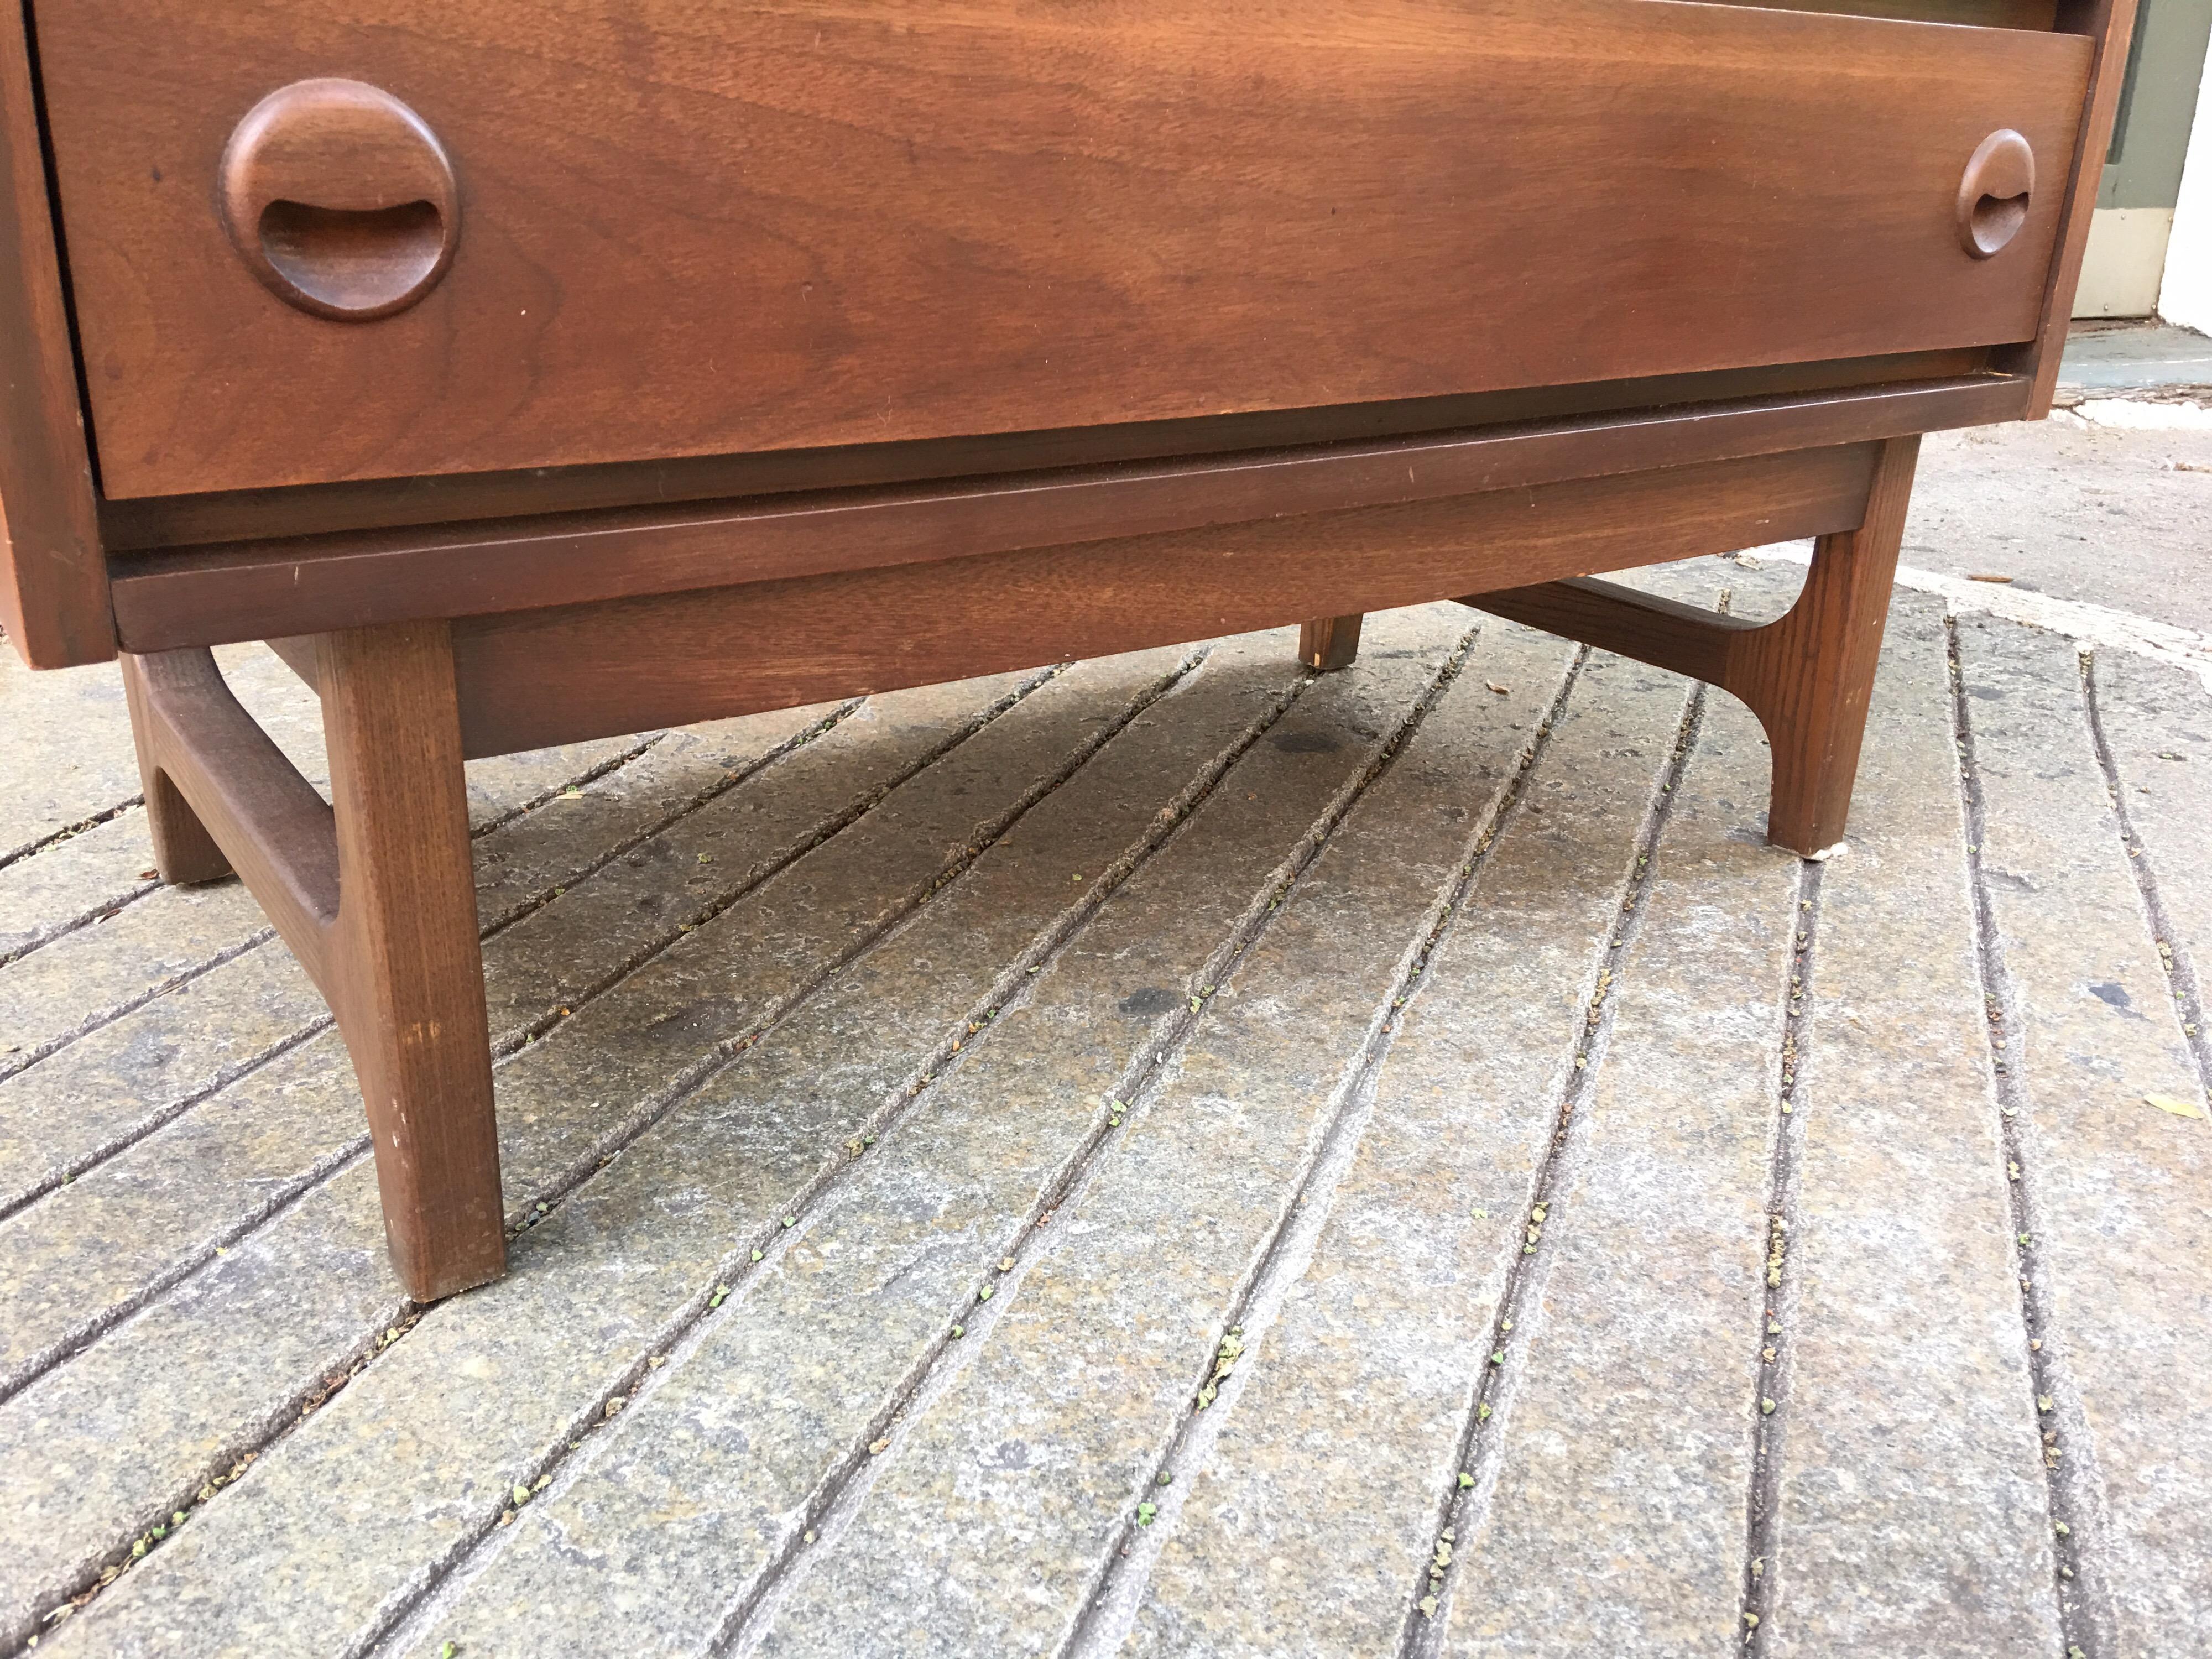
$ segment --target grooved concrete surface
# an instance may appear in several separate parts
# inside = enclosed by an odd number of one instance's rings
[[[1743,709],[1675,678],[1446,605],[1372,617],[1354,669],[1309,677],[1280,631],[506,759],[471,769],[513,1267],[501,1284],[422,1310],[390,1278],[355,1083],[319,1002],[235,884],[173,891],[155,883],[112,671],[34,677],[0,664],[0,1655],[1109,1655],[2162,1656],[2203,1650],[2211,1622],[2212,1133],[2201,976],[2212,970],[2212,696],[2186,672],[1899,593],[1845,854],[1814,867],[1765,845],[1765,744]],[[1790,603],[1795,566],[1708,559],[1632,577],[1671,596],[1767,617]],[[239,649],[226,666],[305,772],[321,765],[312,702],[264,653]]]

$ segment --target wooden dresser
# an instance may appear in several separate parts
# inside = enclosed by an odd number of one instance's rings
[[[2123,64],[2134,0],[1241,0],[1180,9],[1146,0],[0,0],[0,624],[34,666],[123,659],[161,871],[173,882],[240,874],[331,1000],[362,1080],[398,1269],[422,1300],[483,1281],[502,1267],[501,1203],[462,771],[464,758],[1295,622],[1316,672],[1352,661],[1364,611],[1452,598],[1701,677],[1747,701],[1773,741],[1772,838],[1809,855],[1840,841],[1920,433],[2046,411]],[[1632,595],[1591,573],[1807,536],[1820,541],[1797,607],[1765,628]],[[321,695],[332,771],[326,803],[231,698],[207,647],[267,639]]]

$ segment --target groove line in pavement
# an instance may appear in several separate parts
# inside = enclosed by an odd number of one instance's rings
[[[560,1172],[511,1206],[532,1218],[517,1233],[543,1221],[619,1152],[733,1063],[821,991],[842,969],[897,929],[1008,834],[1029,811],[1075,775],[1106,743],[1198,669],[1209,653],[1199,647],[1125,705],[1050,775],[1038,781],[943,869],[929,886],[805,981],[769,1005],[750,1034],[722,1042]],[[255,1462],[411,1330],[417,1305],[398,1297],[372,1324],[345,1366],[310,1377],[264,1424],[225,1444],[159,1509],[190,1517],[228,1483],[226,1473]],[[1289,709],[1313,677],[1295,681],[1158,818],[1129,865],[1073,907],[1049,947],[1057,950],[1189,814],[1183,798],[1201,799],[1235,761]],[[600,1394],[556,1443],[556,1454],[527,1473],[533,1480],[568,1455],[567,1446],[604,1422],[605,1399],[635,1392],[653,1354],[666,1354],[676,1338],[700,1320],[713,1291],[710,1283],[610,1389]],[[123,1539],[100,1560],[42,1600],[52,1611],[64,1604],[81,1608],[129,1570],[136,1537]],[[366,1133],[318,1164],[313,1178],[295,1183],[247,1226],[222,1243],[225,1249],[263,1226],[370,1151]],[[427,1590],[442,1582],[497,1525],[497,1510],[428,1570],[426,1583],[398,1601],[392,1614],[349,1652],[372,1648]],[[944,1067],[944,1055],[961,1060],[973,1043],[963,1023],[944,1038],[921,1076],[899,1091],[883,1115],[887,1122]],[[753,1247],[769,1258],[781,1229],[762,1237],[750,1237],[732,1250],[715,1281],[732,1283]],[[165,1290],[206,1267],[216,1257],[211,1249],[162,1286]],[[813,1204],[836,1172],[805,1188],[803,1202]],[[1060,671],[1054,669],[1020,689],[1024,696]],[[0,1402],[35,1378],[27,1377],[0,1393]],[[963,723],[963,735],[972,735],[989,721]],[[1007,971],[1026,983],[1025,960]],[[119,1316],[104,1322],[100,1335],[123,1322]],[[63,1358],[74,1357],[86,1344],[78,1340]],[[133,1300],[131,1311],[143,1308],[151,1297]],[[954,744],[932,752],[940,759]]]
[[[0,870],[32,857],[143,804],[142,794],[134,794],[115,805],[0,854]]]
[[[827,821],[787,857],[761,868],[647,941],[567,1005],[571,1012],[605,994],[690,930],[702,923],[848,826],[876,800],[977,732],[1052,676],[1050,670],[1000,700],[895,777],[867,801]],[[0,1195],[0,1223],[155,1133],[180,1115],[330,1028],[334,1022],[327,1012],[311,1020],[186,1093],[161,1105],[137,1122],[15,1194]],[[479,932],[485,942],[595,875],[621,854],[668,830],[764,769],[829,732],[866,703],[860,698],[840,707],[832,715],[775,745],[746,766],[657,820],[648,831],[627,838],[613,852],[525,897]],[[642,756],[667,733],[654,737],[582,777],[552,787],[472,834],[480,838]],[[565,1018],[556,1006],[539,1013],[517,1036],[493,1042],[495,1065]],[[274,937],[273,929],[264,928],[246,948]],[[0,1401],[16,1386],[12,1381],[0,1381]]]
[[[888,1091],[859,1133],[860,1151],[799,1188],[781,1212],[790,1221],[752,1231],[738,1240],[628,1368],[578,1413],[547,1455],[525,1472],[524,1485],[557,1494],[591,1462],[578,1454],[611,1424],[606,1403],[617,1398],[635,1406],[678,1370],[708,1336],[715,1318],[737,1316],[758,1279],[776,1267],[790,1239],[805,1236],[809,1218],[841,1189],[858,1158],[918,1109],[923,1100],[968,1065],[1004,1014],[1027,1003],[1035,976],[1067,948],[1112,896],[1175,839],[1236,763],[1279,722],[1317,677],[1308,673],[1283,690],[1150,821],[1140,838],[1084,886],[1080,896],[1011,959],[977,1001],[954,1018],[929,1052]],[[404,1650],[442,1611],[442,1590],[468,1571],[501,1522],[495,1505],[383,1620],[346,1651],[346,1657]]]
[[[1749,1416],[1753,1455],[1749,1482],[1741,1609],[1747,1654],[1764,1656],[1771,1636],[1782,1476],[1791,1377],[1790,1334],[1797,1328],[1802,1295],[1797,1250],[1799,1164],[1804,1138],[1797,1082],[1805,1067],[1820,919],[1824,864],[1801,859],[1793,908],[1797,917],[1780,1046],[1776,1124],[1765,1206],[1768,1233],[1764,1293],[1754,1343],[1761,1354]]]
[[[17,1057],[0,1061],[0,1081],[5,1081],[106,1026],[276,938],[274,927],[264,924],[240,940],[118,1002],[88,1015],[77,1026],[52,1037]],[[560,798],[568,790],[603,778],[642,756],[665,734],[656,733],[644,742],[559,782],[471,831],[471,841],[475,842]],[[70,927],[0,962],[1,969],[76,930]],[[163,889],[165,884],[155,883],[129,896],[140,899]],[[93,823],[101,822],[140,802],[136,799]],[[538,904],[549,901],[556,890],[549,886],[537,899]],[[100,920],[124,907],[119,902],[92,919]]]
[[[1576,651],[1510,775],[1486,803],[1462,845],[1460,861],[1411,937],[1406,965],[1379,1003],[1366,1042],[1344,1076],[1329,1110],[1320,1145],[1246,1287],[1232,1304],[1225,1325],[1255,1358],[1290,1290],[1303,1276],[1330,1217],[1338,1186],[1352,1163],[1371,1115],[1376,1087],[1397,1032],[1425,983],[1430,963],[1465,909],[1498,840],[1512,821],[1528,779],[1547,750],[1590,651]],[[1210,1452],[1232,1419],[1235,1407],[1257,1366],[1240,1363],[1221,1381],[1209,1407],[1184,1416],[1146,1474],[1060,1652],[1063,1659],[1101,1659],[1119,1650],[1133,1628],[1149,1577]],[[1218,1350],[1207,1346],[1187,1390],[1194,1397],[1211,1382]],[[1154,1506],[1152,1520],[1140,1526],[1134,1509],[1140,1498]]]
[[[2207,1032],[2201,984],[2185,942],[2161,896],[2152,850],[2135,829],[2127,807],[2124,784],[2103,724],[2094,654],[2084,650],[2080,656],[2082,695],[2094,750],[2106,786],[2129,867],[2135,878],[2160,959],[2168,978],[2175,1012],[2209,1106],[2212,1106],[2212,1033]]]
[[[1016,1299],[1038,1250],[1037,1232],[1062,1206],[1078,1202],[1123,1124],[1152,1107],[1170,1060],[1186,1048],[1212,999],[1197,996],[1194,1007],[1182,1007],[1131,1060],[1109,1094],[1121,1109],[1096,1124],[1040,1190],[1006,1253],[1013,1264],[995,1274],[992,1299],[972,1302],[958,1311],[962,1337],[953,1336],[951,1322],[920,1355],[884,1405],[837,1453],[805,1509],[798,1534],[789,1534],[753,1580],[734,1600],[705,1650],[718,1656],[747,1652],[766,1634],[780,1606],[805,1570],[804,1555],[817,1541],[831,1542],[857,1513],[872,1484],[873,1470],[896,1449],[904,1422],[918,1417],[953,1383],[964,1362],[957,1356],[977,1351]],[[1272,919],[1367,791],[1389,771],[1422,721],[1457,678],[1480,630],[1479,623],[1463,634],[1442,667],[1360,773],[1343,786],[1286,857],[1256,889],[1253,901],[1200,970],[1203,984],[1224,988],[1266,933]]]
[[[2032,1420],[2051,1425],[2043,1431],[2042,1453],[2053,1533],[2054,1598],[2070,1659],[2112,1659],[2117,1630],[2102,1541],[2089,1523],[2100,1514],[2094,1449],[2085,1431],[2086,1414],[2057,1333],[2055,1310],[2048,1287],[2036,1279],[2023,1241],[2036,1237],[2039,1205],[2037,1170],[2025,1119],[2031,1103],[2022,1085],[2024,1030],[2017,988],[2008,970],[1982,854],[1988,821],[1954,615],[1946,617],[1954,733],[1957,746],[1967,837],[1966,859],[1974,918],[1975,953],[1983,988],[2010,1206],[2014,1260],[2029,1348],[2029,1377],[2039,1407]]]
[[[164,884],[155,879],[143,879],[122,893],[100,899],[73,915],[51,926],[9,950],[0,951],[0,969],[3,969],[63,938],[93,925],[107,921],[125,908],[161,890]]]
[[[1626,964],[1642,925],[1644,902],[1653,889],[1659,846],[1698,737],[1708,690],[1701,682],[1689,690],[1671,754],[1635,837],[1636,855],[1616,923],[1595,954],[1586,978],[1593,987],[1603,984],[1602,1000],[1560,1093],[1555,1130],[1531,1181],[1522,1213],[1532,1218],[1524,1230],[1509,1236],[1510,1256],[1487,1343],[1492,1363],[1486,1364],[1460,1431],[1452,1480],[1436,1497],[1432,1539],[1449,1530],[1456,1538],[1472,1540],[1493,1496],[1504,1462],[1504,1441],[1522,1370],[1524,1347],[1510,1336],[1540,1293],[1560,1230],[1547,1224],[1552,1208],[1572,1184],[1573,1153],[1587,1136],[1580,1130],[1607,1052],[1625,972],[1601,979],[1607,961]],[[1465,1556],[1456,1557],[1441,1568],[1424,1554],[1410,1583],[1397,1651],[1401,1659],[1432,1659],[1439,1650],[1447,1605],[1458,1584]]]
[[[356,1161],[372,1144],[366,1129],[297,1175],[268,1189],[263,1203],[119,1299],[59,1335],[52,1344],[0,1380],[0,1405],[211,1262]],[[714,1050],[592,1144],[555,1182],[523,1200],[541,1218],[590,1173],[728,1062]],[[708,902],[699,921],[709,921],[860,819],[882,796],[878,794],[836,815],[818,832]],[[1109,737],[1193,671],[1201,658],[1194,654],[1125,708],[1120,719],[1079,751],[1064,773],[1042,783],[1017,806],[1017,815],[1059,785]],[[697,923],[671,927],[624,960],[617,971],[568,1005],[571,1012],[611,991],[670,948]],[[905,782],[1001,715],[1059,671],[1048,671],[1000,701],[899,776]],[[868,935],[766,1012],[763,1031],[911,911],[904,909]],[[122,1152],[217,1091],[208,1088],[180,1104],[173,1103],[117,1139],[100,1158],[83,1162],[86,1170]],[[238,1070],[224,1088],[335,1024],[326,1014],[289,1042],[275,1046]],[[27,1198],[9,1206],[14,1214],[66,1183],[52,1176]],[[495,1052],[495,1058],[511,1058],[522,1043]],[[978,846],[957,868],[963,868],[984,850]],[[817,735],[836,722],[828,722],[804,735]],[[1012,824],[994,829],[993,838]]]

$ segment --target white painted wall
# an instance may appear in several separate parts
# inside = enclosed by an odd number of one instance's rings
[[[2158,307],[2159,314],[2169,322],[2212,334],[2212,70],[2202,78],[2188,150],[2170,235]]]

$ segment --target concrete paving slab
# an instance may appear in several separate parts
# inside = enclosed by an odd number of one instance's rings
[[[1999,1007],[2024,1134],[2015,1153],[2033,1245],[2023,1269],[2050,1376],[2049,1449],[2057,1518],[2069,1526],[2062,1605],[2073,1641],[2119,1655],[2169,1652],[2178,1632],[2212,1626],[2212,1553],[2201,1519],[2212,1507],[2212,1453],[2204,1449],[2198,1379],[2212,1373],[2212,1295],[2201,1267],[2212,1246],[2212,1141],[2204,1121],[2158,1109],[2148,1096],[2206,1105],[2087,729],[2075,651],[2068,641],[1972,617],[1956,624],[1973,769],[1981,795],[1980,860],[2002,972]]]
[[[1552,1255],[1529,1258],[1537,1275],[1498,1343],[1509,1359],[1487,1439],[1501,1443],[1494,1492],[1477,1487],[1456,1516],[1460,1567],[1443,1607],[1441,1651],[1451,1654],[1629,1652],[1663,1656],[1723,1651],[1740,1626],[1738,1581],[1748,1480],[1774,1097],[1798,890],[1798,860],[1763,844],[1766,757],[1755,720],[1730,699],[1710,698],[1653,859],[1638,937],[1613,957],[1605,1002],[1613,1023],[1595,1082],[1540,1197]]]
[[[120,680],[111,665],[35,673],[26,668],[11,647],[0,650],[0,728],[8,737],[0,745],[0,861],[10,862],[75,827],[87,824],[137,799],[139,781]]]
[[[2193,676],[2112,650],[2098,653],[2091,673],[2097,711],[2126,819],[2144,849],[2138,863],[2148,877],[2169,969],[2169,981],[2195,1030],[2187,1032],[2203,1065],[2205,987],[2212,973],[2212,693]]]
[[[15,1076],[82,1036],[274,936],[258,907],[240,882],[230,880],[198,887],[163,887],[90,927],[64,934],[45,948],[10,965],[0,980],[0,1080]]]
[[[143,1007],[85,1036],[28,1070],[0,1082],[0,1216],[10,1216],[38,1196],[90,1168],[319,1030],[328,1022],[324,1001],[287,950],[272,945],[247,951],[220,968],[188,981]]]
[[[205,1547],[292,1554],[303,1526],[343,1521],[325,1559],[332,1573],[269,1601],[259,1568],[222,1575],[241,1595],[197,1624],[217,1646],[243,1621],[330,1619],[342,1630],[375,1621],[392,1583],[428,1571],[423,1528],[441,1527],[449,1542],[490,1527],[514,1471],[501,1462],[542,1457],[634,1367],[742,1237],[800,1195],[788,1180],[746,1216],[696,1184],[703,1175],[736,1181],[762,1166],[748,1159],[673,1160],[693,1173],[680,1188],[655,1183],[604,1210],[561,1206],[515,1241],[508,1280],[436,1310],[423,1335],[458,1320],[459,1363],[401,1344],[337,1400],[348,1414],[309,1425],[218,1519],[258,1491],[273,1509],[249,1508]],[[372,1177],[359,1162],[72,1364],[0,1407],[0,1467],[43,1522],[21,1540],[56,1563],[90,1561],[185,1490],[265,1415],[283,1413],[320,1371],[345,1369],[403,1310],[382,1259]],[[1200,758],[1277,708],[1301,678],[1279,635],[1216,656],[1156,720],[1142,720],[1038,809],[1052,823],[1010,891],[1000,871],[1013,860],[1014,840],[1001,842],[894,939],[915,939],[976,885],[985,903],[950,934],[956,942],[979,926],[1030,931],[1079,900],[1066,864],[1076,850],[1102,875],[1188,775],[1162,763],[1197,744]],[[909,1006],[874,1009],[873,1047],[854,1043],[869,1023],[848,1011],[831,1042],[817,1031],[796,1073],[815,1079],[830,1054],[858,1063],[859,1093],[785,1099],[769,1120],[794,1135],[778,1164],[815,1178],[844,1158],[843,1143],[1000,969],[1007,940],[1002,934],[957,972],[901,972]],[[989,728],[1002,737],[997,757],[969,777],[932,781],[942,811],[988,814],[992,798],[974,786],[995,776],[1006,792],[1110,725],[1130,696],[1154,685],[1180,653],[1110,662],[1066,678],[1070,696],[1024,705],[1030,720]],[[386,1489],[366,1490],[355,1510],[332,1516],[325,1455],[348,1460],[349,1415],[397,1408],[410,1444],[423,1444],[441,1419],[417,1420],[425,1389],[451,1404],[441,1457],[411,1468],[419,1502],[398,1506]],[[501,1108],[510,1193],[545,1099],[565,1110],[574,1097],[556,1036],[525,1055],[556,1057],[547,1066],[501,1068]],[[260,1355],[253,1370],[212,1364],[202,1388],[157,1401],[116,1400],[111,1381],[136,1375],[152,1353],[212,1339],[210,1322],[221,1326],[225,1358],[242,1344]],[[700,973],[781,960],[785,943],[734,910],[690,938]],[[113,1435],[134,1411],[158,1418],[138,1439],[177,1446],[174,1459],[101,1466],[95,1439],[32,1449],[40,1426],[82,1422],[96,1435]],[[487,1334],[539,1346],[525,1365],[506,1369],[510,1391],[483,1390]],[[825,909],[861,903],[866,884],[823,883]],[[774,1032],[729,1076],[742,1080],[777,1052]],[[504,1297],[542,1293],[550,1305],[510,1319]],[[137,1640],[164,1647],[159,1591],[142,1606],[157,1625]],[[696,1118],[679,1111],[658,1127],[670,1137],[696,1131]],[[46,1479],[64,1452],[76,1456],[77,1481]],[[361,1553],[378,1526],[395,1529],[390,1550]],[[611,1167],[651,1156],[648,1136]],[[633,1079],[632,1092],[649,1092],[657,1073]],[[906,822],[927,827],[931,814],[910,808]],[[941,859],[939,835],[919,844]],[[799,919],[809,891],[783,914]]]
[[[592,757],[568,754],[550,781],[542,770],[511,766],[483,793],[486,830],[474,847],[482,916],[525,919],[484,952],[494,1030],[511,1047],[610,981],[872,801],[943,744],[959,741],[1028,678],[1010,675],[969,685],[902,693],[817,736],[818,717],[752,716],[656,743],[634,761],[594,778],[565,769]],[[278,943],[256,945],[102,1024],[0,1086],[0,1214],[102,1154],[116,1151],[329,1024],[324,1002]],[[624,857],[684,867],[685,881],[665,880],[662,896],[644,895]],[[322,1147],[286,1164],[302,1170],[327,1152],[331,1128],[357,1137],[359,1126],[343,1117],[319,1122]],[[744,825],[742,855],[724,846],[732,821]],[[699,811],[712,811],[710,839],[686,825]],[[113,1088],[118,1066],[137,1072],[136,1088]],[[754,781],[750,769],[773,758],[775,775]],[[717,795],[734,767],[744,783]],[[330,1065],[341,1047],[333,1036],[322,1050]],[[532,767],[552,765],[557,751],[543,751]],[[586,926],[569,925],[570,909],[591,918]]]
[[[1824,866],[1810,929],[1814,935],[1783,1194],[1790,1225],[1784,1285],[1769,1295],[1777,1323],[1764,1393],[1781,1402],[1765,1427],[1770,1526],[1759,1535],[1764,1575],[1752,1585],[1764,1652],[1773,1655],[2062,1653],[2051,1528],[2005,1171],[1969,884],[1965,815],[1950,708],[1948,640],[1940,605],[1903,595],[1893,606],[1844,854]]]
[[[2207,634],[2212,626],[2212,430],[2119,430],[2067,418],[1929,434],[1923,441],[1902,556],[1905,565],[1959,577],[2006,576],[2012,586],[2132,612]]]
[[[759,1643],[764,1655],[866,1650],[955,1654],[1055,1650],[1079,1628],[1086,1601],[1211,1370],[1237,1347],[1238,1304],[1364,1057],[1462,862],[1487,823],[1549,690],[1537,665],[1517,653],[1518,705],[1490,691],[1479,653],[1351,813],[1243,958],[1200,999],[1203,1016],[1081,1186],[1006,1280],[1012,1303],[963,1343],[957,1372],[893,1426],[854,1516],[826,1537]]]
[[[1326,679],[1224,778],[1162,853],[1139,870],[991,1024],[990,1042],[953,1076],[942,1079],[806,1222],[687,1353],[630,1403],[590,1463],[534,1504],[453,1604],[417,1621],[425,1653],[444,1639],[484,1642],[517,1617],[554,1619],[582,1645],[690,1652],[711,1638],[805,1527],[809,1502],[874,1435],[917,1365],[964,1316],[980,1283],[1016,1289],[994,1267],[1031,1224],[1068,1164],[1097,1138],[1137,1053],[1158,1047],[1227,935],[1275,890],[1285,862],[1440,664],[1443,650],[1473,618],[1422,620],[1414,650],[1399,649],[1404,626],[1386,626],[1370,643],[1369,667]],[[702,1549],[715,1553],[721,1570],[702,1583],[684,1567]]]
[[[2140,1095],[2206,1110],[2199,968],[2208,946],[2204,696],[2103,635],[2088,702],[2070,644],[1994,618],[1961,621],[1975,811],[1962,825],[1941,619],[1908,602],[1887,654],[1849,853],[1806,877],[1802,968],[1662,947],[1743,927],[1732,884],[1771,855],[1755,843],[1765,750],[1741,709],[1715,696],[1662,838],[1615,950],[1600,946],[1681,682],[1599,656],[1547,732],[1528,732],[1565,647],[1494,623],[1436,710],[1272,912],[1271,870],[1389,725],[1345,714],[1385,681],[1420,681],[1466,612],[1370,618],[1361,667],[1308,683],[1281,634],[1224,641],[1178,680],[1183,653],[1060,674],[975,730],[981,686],[628,739],[471,770],[495,994],[520,1045],[497,1068],[515,1241],[506,1281],[422,1311],[391,1280],[348,1072],[284,952],[257,946],[83,1033],[0,1085],[0,1344],[37,1333],[0,1389],[0,1655],[76,1653],[699,1651],[1443,1652],[1468,1632],[1512,1651],[2160,1653],[2207,1618],[2191,1378],[2204,1371],[2203,1126]],[[106,713],[121,788],[71,837],[55,789],[0,798],[43,845],[1,866],[0,993],[82,948],[84,986],[162,985],[159,930],[77,947],[149,906],[120,705]],[[2132,468],[2189,477],[2183,451],[2090,457],[2034,549],[2088,534],[2111,573],[2158,542]],[[1778,612],[1802,568],[1759,554],[1635,574],[1654,591]],[[314,701],[264,651],[225,662],[309,775],[322,767]],[[1528,1189],[1567,1079],[1575,1127],[1526,1257]],[[1698,1008],[1770,1030],[1754,1085],[1699,1035]],[[1462,869],[1524,741],[1537,755],[1499,834]],[[2043,487],[1954,460],[2023,514]],[[1923,510],[1958,505],[1933,442]],[[1532,669],[1484,668],[1483,650],[1516,639]],[[1777,1286],[1763,1283],[1773,1211],[1785,1221]]]
[[[1585,1008],[1605,963],[1642,824],[1677,739],[1686,689],[1659,672],[1599,653],[1589,659],[1459,911],[1431,955],[1378,1073],[1370,1119],[1310,1257],[1272,1323],[1246,1335],[1254,1357],[1242,1391],[1221,1396],[1218,1438],[1132,1555],[1158,1554],[1141,1604],[1127,1646],[1145,1656],[1389,1652],[1401,1639],[1417,1567],[1436,1535],[1438,1495],[1453,1486],[1462,1427],[1488,1357],[1496,1299],[1522,1242],[1532,1179],[1557,1127],[1556,1106],[1572,1070]]]
[[[155,890],[160,884],[151,873],[153,854],[143,806],[131,806],[70,836],[50,843],[36,854],[0,866],[0,966],[125,902]]]

